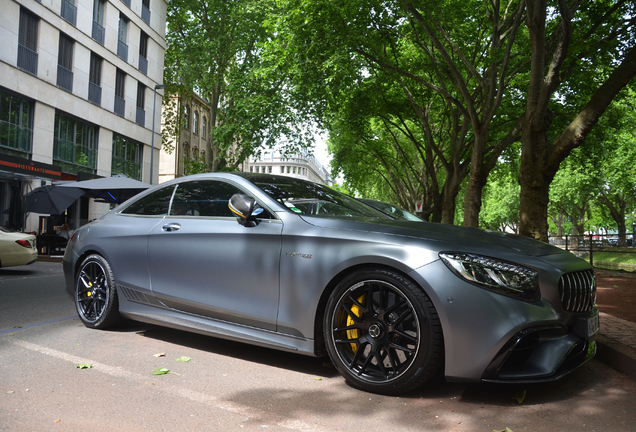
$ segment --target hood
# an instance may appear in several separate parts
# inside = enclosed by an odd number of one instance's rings
[[[318,227],[367,232],[425,240],[431,249],[439,250],[471,252],[486,254],[490,251],[498,255],[511,253],[532,256],[539,256],[552,255],[566,252],[556,247],[530,238],[517,235],[472,228],[435,223],[372,219],[332,218],[310,217],[312,216],[302,216],[306,222]]]

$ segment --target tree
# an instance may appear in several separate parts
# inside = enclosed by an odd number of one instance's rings
[[[604,156],[600,164],[599,177],[597,185],[599,203],[608,211],[618,230],[619,246],[626,246],[626,220],[627,214],[636,208],[636,114],[634,110],[636,106],[636,91],[627,88],[623,93],[621,98],[613,104],[615,123],[611,127],[607,127],[604,143]]]
[[[323,95],[323,118],[328,129],[334,121],[345,124],[340,107],[359,95],[361,89],[386,95],[396,109],[381,111],[388,104],[379,97],[374,99],[378,104],[375,110],[368,111],[368,119],[375,118],[392,137],[385,144],[394,146],[402,140],[409,140],[419,159],[407,169],[420,165],[423,169],[421,190],[426,191],[425,201],[431,201],[433,218],[453,224],[456,199],[464,179],[469,175],[469,187],[464,208],[465,224],[476,226],[483,186],[501,151],[517,139],[520,132],[517,120],[522,110],[517,100],[519,94],[508,89],[513,83],[509,76],[523,65],[524,59],[513,52],[515,37],[523,22],[523,2],[511,6],[495,1],[491,3],[457,1],[423,2],[360,0],[323,2],[283,1],[286,11],[280,21],[280,33],[287,35],[285,58],[293,58],[298,67],[298,85],[313,94]],[[333,147],[339,145],[337,139],[331,139]],[[501,106],[507,106],[506,113],[500,111]]]
[[[527,88],[526,111],[522,118],[522,144],[520,182],[521,186],[520,207],[520,233],[547,242],[547,215],[550,185],[562,163],[572,150],[580,146],[615,97],[636,76],[636,54],[634,29],[636,6],[632,1],[574,1],[569,4],[564,0],[559,0],[555,6],[544,0],[527,0],[526,26],[529,32],[531,59],[529,83]],[[560,115],[559,122],[555,121],[555,112]]]
[[[206,152],[210,159],[209,169],[213,171],[235,169],[260,146],[273,146],[279,137],[285,137],[290,149],[295,145],[304,145],[308,142],[299,109],[294,109],[286,99],[285,77],[280,75],[281,69],[276,67],[276,60],[263,56],[263,46],[275,36],[268,27],[275,10],[275,0],[170,0],[167,5],[167,40],[165,80],[168,85],[167,93],[187,98],[191,91],[195,91],[209,102],[209,117],[210,135]]]

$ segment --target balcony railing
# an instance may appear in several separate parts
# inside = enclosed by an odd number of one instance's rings
[[[92,34],[92,38],[96,41],[101,45],[103,46],[104,45],[105,35],[105,31],[104,27],[99,24],[95,21],[93,21]]]
[[[144,21],[149,25],[150,25],[150,21],[151,13],[149,9],[142,3],[141,17],[143,21]]]
[[[121,58],[126,61],[128,61],[128,45],[123,42],[120,40],[118,40],[117,55]]]
[[[148,63],[147,59],[140,55],[139,58],[139,69],[143,74],[147,75]]]
[[[142,109],[138,107],[137,106],[136,117],[136,123],[140,125],[141,126],[145,126],[145,111]]]
[[[89,82],[88,93],[88,97],[89,101],[93,103],[101,106],[101,102],[102,88],[99,86],[91,82]]]
[[[114,112],[117,114],[123,117],[125,117],[125,100],[115,95]]]
[[[74,91],[73,90],[73,72],[58,64],[57,73],[57,85],[62,88],[70,92]]]
[[[38,53],[30,49],[23,45],[18,44],[18,53],[17,66],[21,69],[34,75],[37,75],[38,61]]]
[[[23,127],[4,121],[0,120],[0,147],[7,148],[27,153],[31,153],[32,147],[32,130],[28,128]]]
[[[97,153],[96,149],[88,148],[84,145],[58,138],[54,139],[53,157],[54,161],[59,161],[78,166],[94,169],[96,168],[96,159]]]
[[[76,22],[77,8],[71,1],[67,0],[61,0],[61,10],[60,14],[63,18],[74,26],[76,26]]]

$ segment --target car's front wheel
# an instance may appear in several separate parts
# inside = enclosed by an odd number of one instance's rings
[[[430,299],[422,289],[398,273],[385,270],[366,270],[353,273],[340,282],[329,298],[324,319],[325,338],[330,358],[339,371],[352,386],[365,391],[384,394],[400,394],[415,388],[429,380],[440,371],[443,361],[443,337],[438,315]]]
[[[100,255],[94,254],[85,258],[77,272],[75,284],[75,302],[79,317],[85,326],[92,328],[105,329],[114,325],[120,320],[118,300],[112,271],[108,262]]]

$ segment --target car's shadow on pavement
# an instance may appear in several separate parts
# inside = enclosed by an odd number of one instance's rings
[[[5,276],[28,276],[37,273],[33,270],[29,270],[5,268],[1,268],[0,271],[0,277]]]
[[[326,356],[318,358],[251,345],[246,343],[236,342],[215,337],[143,323],[125,320],[120,326],[110,331],[118,332],[135,333],[142,332],[144,337],[150,338],[215,354],[298,372],[325,377],[335,377],[340,376]]]
[[[594,386],[594,381],[600,378],[592,373],[584,366],[556,382],[525,384],[461,383],[448,382],[442,377],[437,377],[420,387],[399,397],[406,399],[446,399],[455,398],[461,403],[501,406],[514,406],[542,404],[570,399]],[[328,357],[317,358],[226,340],[220,338],[148,324],[126,320],[112,332],[137,333],[146,337],[211,353],[292,371],[329,378],[336,378],[340,376]]]

